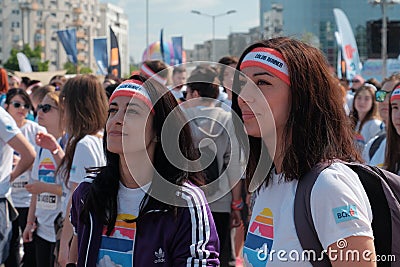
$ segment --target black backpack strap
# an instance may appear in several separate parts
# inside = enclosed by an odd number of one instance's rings
[[[320,267],[331,266],[330,260],[326,254],[322,254],[323,248],[316,231],[311,212],[311,207],[310,198],[312,189],[320,173],[325,169],[330,166],[330,163],[319,163],[299,180],[296,191],[294,203],[294,222],[298,238],[303,249],[304,250],[315,251],[315,258],[311,257],[309,260],[312,265]],[[324,255],[323,260],[317,260],[322,255]]]
[[[369,159],[371,160],[374,155],[378,149],[382,142],[386,137],[386,133],[385,132],[381,134],[380,134],[373,142],[369,150]]]

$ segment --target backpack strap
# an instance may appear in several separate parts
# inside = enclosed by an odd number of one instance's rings
[[[382,142],[386,137],[386,132],[385,132],[381,134],[373,141],[373,142],[369,150],[369,159],[371,160],[372,158],[375,154]]]
[[[325,169],[330,166],[331,163],[323,162],[325,163],[319,163],[307,173],[299,179],[296,191],[294,203],[294,221],[297,235],[303,250],[315,251],[316,259],[310,258],[309,261],[315,267],[320,267],[331,266],[330,260],[326,254],[324,254],[323,260],[316,260],[322,255],[323,247],[318,237],[312,217],[310,198],[312,189],[320,173]]]

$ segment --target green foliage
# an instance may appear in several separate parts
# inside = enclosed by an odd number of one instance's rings
[[[76,66],[72,63],[68,61],[64,65],[64,69],[67,70],[66,74],[76,74]],[[89,74],[94,72],[88,67],[84,66],[81,65],[83,64],[79,64],[79,73],[82,74]]]
[[[93,72],[91,69],[92,68],[86,67],[80,67],[80,74],[89,74]]]
[[[49,65],[49,60],[42,62],[41,58],[42,48],[41,46],[36,46],[33,51],[28,44],[25,44],[22,50],[18,50],[14,48],[11,49],[10,56],[8,60],[4,63],[4,67],[10,70],[19,71],[18,59],[17,58],[17,53],[20,52],[24,53],[29,60],[31,64],[34,71],[48,71]]]

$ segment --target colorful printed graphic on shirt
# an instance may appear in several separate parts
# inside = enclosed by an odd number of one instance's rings
[[[53,162],[50,158],[45,158],[40,162],[38,170],[38,177],[41,182],[54,184],[56,183],[55,172],[56,168]],[[42,193],[37,196],[37,204],[38,208],[50,210],[55,210],[57,207],[57,196],[53,194],[47,193]]]
[[[332,209],[333,213],[336,223],[339,223],[352,220],[355,219],[359,219],[358,213],[357,210],[356,205],[349,205],[347,206],[343,206],[335,208]]]
[[[132,220],[136,218],[135,216],[128,214],[118,214],[116,222],[115,227],[113,231],[110,236],[106,236],[107,226],[104,227],[102,236],[97,265],[97,267],[129,267],[133,266],[133,260],[132,262],[134,243],[136,232],[136,223],[129,223],[125,220]]]
[[[262,266],[266,266],[268,259],[268,252],[271,251],[273,240],[274,229],[273,224],[273,216],[272,211],[268,208],[264,208],[255,218],[250,224],[249,229],[243,251],[243,255],[245,263],[245,266],[251,266],[255,267]]]

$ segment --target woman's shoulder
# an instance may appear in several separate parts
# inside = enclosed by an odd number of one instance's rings
[[[21,131],[23,127],[24,128],[31,132],[34,132],[35,134],[40,131],[40,132],[44,132],[46,133],[47,131],[45,127],[41,126],[36,122],[30,120],[26,120],[25,124],[21,127]]]
[[[103,137],[103,131],[100,131],[95,134],[91,135],[89,135],[89,134],[85,136],[80,140],[78,141],[77,146],[90,146],[94,144],[98,144],[102,143]]]

